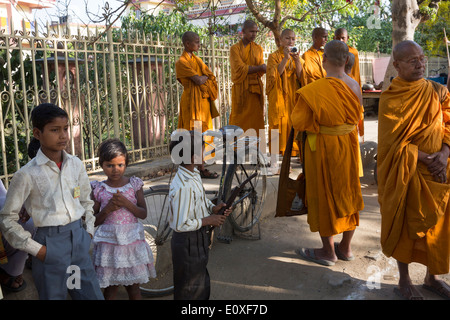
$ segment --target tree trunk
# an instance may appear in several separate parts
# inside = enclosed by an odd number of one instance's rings
[[[392,33],[392,48],[402,41],[407,40],[414,40],[414,34],[417,27],[422,20],[422,17],[419,11],[417,0],[393,0],[391,5],[393,30]],[[390,79],[397,76],[397,72],[393,66],[393,58],[391,53],[391,58],[384,78],[382,91],[383,90],[387,89],[390,83]]]

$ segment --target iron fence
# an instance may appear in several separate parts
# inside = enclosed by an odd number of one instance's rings
[[[46,33],[36,29],[33,33],[23,28],[7,34],[3,29],[0,33],[0,176],[6,187],[14,172],[29,161],[27,147],[32,135],[30,116],[32,108],[43,102],[52,102],[65,109],[69,115],[71,137],[67,151],[79,157],[85,163],[88,173],[99,170],[97,147],[104,140],[111,137],[117,137],[123,141],[129,150],[130,164],[158,158],[168,154],[168,140],[171,132],[177,128],[179,104],[182,88],[176,78],[175,63],[184,50],[180,39],[172,36],[141,36],[137,33],[125,36],[119,31],[103,33],[96,29],[71,35],[48,27]],[[231,73],[229,61],[229,48],[236,42],[237,38],[211,37],[203,40],[198,54],[213,71],[217,78],[219,89],[217,104],[221,115],[215,122],[216,127],[227,125],[231,109]],[[269,53],[275,51],[275,45],[268,41],[263,45],[266,60]],[[302,51],[308,48],[302,44]],[[15,30],[12,24],[9,30]]]

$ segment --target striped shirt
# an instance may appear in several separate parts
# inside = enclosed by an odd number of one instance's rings
[[[212,209],[214,205],[206,196],[204,188],[201,179],[199,171],[195,168],[194,173],[180,165],[175,176],[170,185],[169,197],[171,214],[170,223],[170,227],[177,232],[181,232],[194,231],[200,229],[202,225],[202,219],[208,216],[212,213]]]

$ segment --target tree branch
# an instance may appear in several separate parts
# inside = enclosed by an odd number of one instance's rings
[[[246,3],[248,8],[256,19],[266,27],[270,28],[271,30],[272,22],[270,21],[261,14],[256,8],[252,0],[245,0]]]

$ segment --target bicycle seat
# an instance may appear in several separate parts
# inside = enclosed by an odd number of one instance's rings
[[[241,136],[244,132],[244,130],[238,126],[234,125],[228,125],[219,129],[223,136],[223,140],[225,141],[237,137]]]

